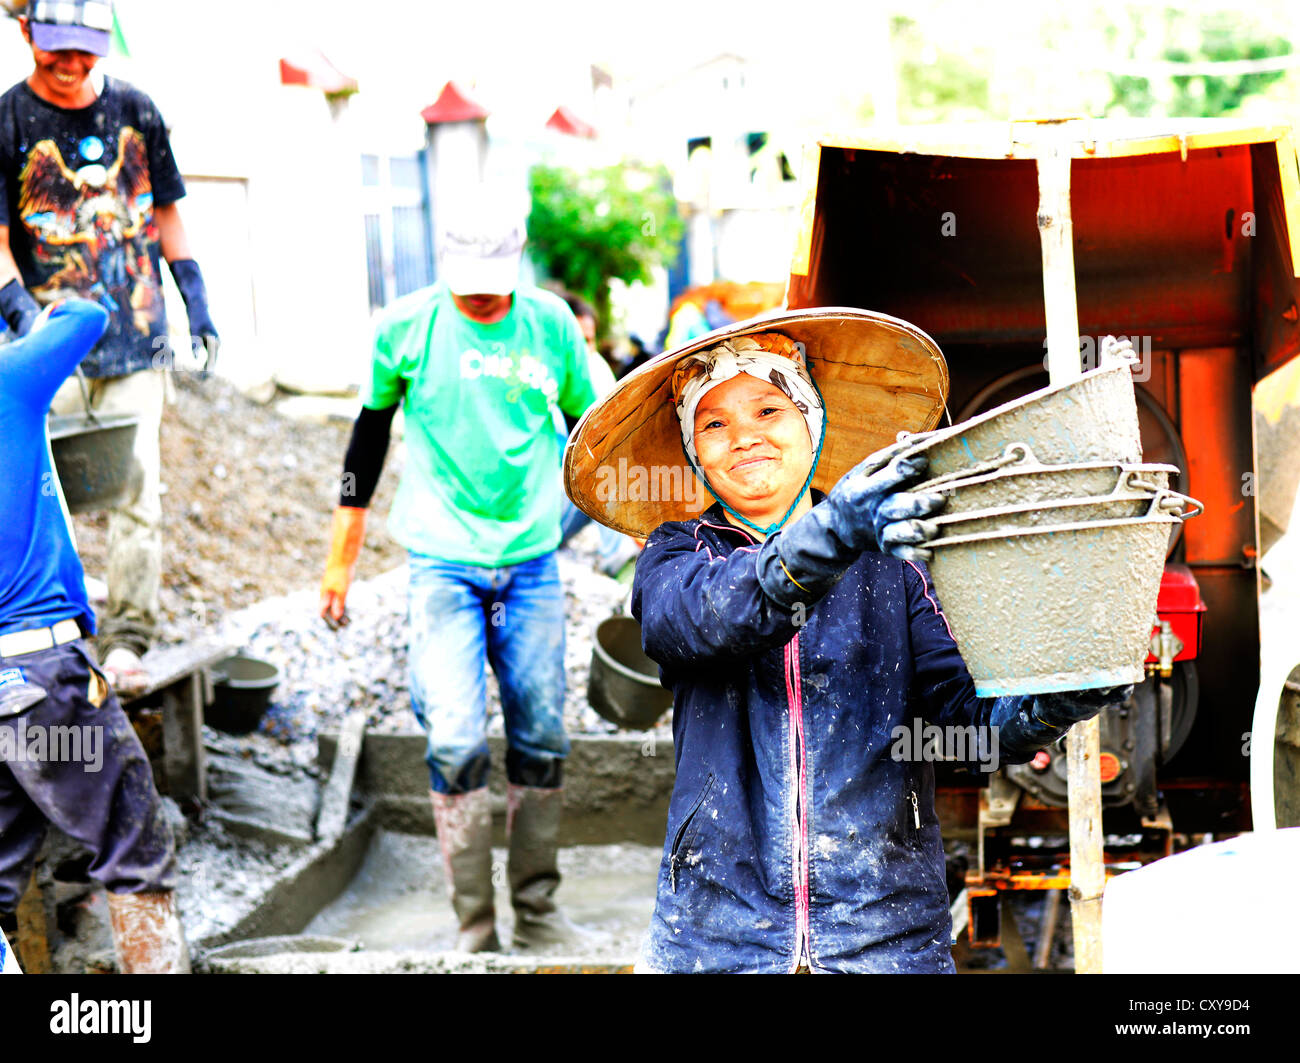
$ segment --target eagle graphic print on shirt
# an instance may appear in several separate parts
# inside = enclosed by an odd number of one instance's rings
[[[11,247],[28,289],[42,305],[73,294],[98,302],[110,315],[110,325],[101,342],[81,365],[88,376],[116,375],[151,367],[158,352],[166,350],[166,327],[160,271],[160,240],[153,209],[173,202],[185,193],[160,115],[150,99],[127,84],[109,78],[97,101],[84,109],[62,109],[40,99],[22,82],[0,98],[0,178],[4,185],[3,206]]]

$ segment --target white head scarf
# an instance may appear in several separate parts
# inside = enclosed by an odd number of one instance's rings
[[[822,400],[810,377],[801,346],[777,333],[761,333],[737,338],[684,358],[674,371],[673,386],[684,448],[691,463],[698,470],[699,466],[694,437],[695,413],[702,398],[715,387],[743,373],[778,387],[804,416],[815,453],[821,444],[825,417]]]

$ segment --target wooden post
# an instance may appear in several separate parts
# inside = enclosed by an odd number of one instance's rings
[[[206,766],[202,735],[204,703],[204,681],[201,671],[196,671],[166,687],[162,692],[164,719],[164,756],[170,797],[179,802],[190,801],[207,802]]]
[[[20,899],[16,912],[18,928],[17,945],[23,970],[27,974],[47,974],[53,971],[52,950],[49,938],[50,921],[45,896],[38,879],[38,869],[34,869],[27,888]]]
[[[1102,974],[1102,898],[1105,886],[1104,845],[1099,767],[1100,749],[1100,725],[1098,717],[1075,725],[1067,736],[1071,872],[1070,898],[1074,943],[1075,969],[1077,973]]]
[[[1074,147],[1066,124],[1046,125],[1038,154],[1039,206],[1037,219],[1042,251],[1049,373],[1051,385],[1065,384],[1081,376],[1070,197],[1070,173]],[[1071,876],[1070,891],[1076,973],[1101,973],[1101,902],[1105,885],[1101,804],[1099,720],[1095,718],[1072,728],[1067,738]]]
[[[364,738],[367,711],[363,709],[353,709],[347,714],[341,727],[330,777],[322,795],[316,830],[318,840],[333,841],[340,837],[345,829],[352,790]]]

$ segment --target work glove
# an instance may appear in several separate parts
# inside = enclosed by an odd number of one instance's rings
[[[1108,707],[1121,704],[1133,694],[1134,686],[1129,684],[1123,686],[1035,695],[1031,698],[1004,699],[1007,703],[1019,702],[1019,707],[1001,721],[995,712],[993,721],[998,727],[998,740],[1003,759],[1011,760],[1022,759],[1060,739],[1075,724],[1089,720]]]
[[[339,506],[334,509],[330,552],[321,586],[320,614],[330,627],[336,629],[349,623],[345,610],[346,598],[364,538],[367,512],[365,508]]]
[[[13,278],[0,289],[0,314],[15,338],[20,338],[29,332],[33,323],[41,312],[41,307],[22,284],[19,278]]]
[[[169,263],[172,273],[186,306],[192,349],[197,356],[201,349],[204,353],[204,361],[199,374],[204,378],[215,369],[220,343],[218,334],[209,314],[206,289],[198,264],[192,259],[182,259]]]
[[[904,488],[919,481],[928,468],[928,459],[922,454],[905,457],[895,455],[882,465],[878,451],[841,478],[823,502],[777,534],[768,537],[758,553],[758,579],[767,596],[787,608],[818,601],[863,552],[877,551],[907,560],[929,558],[925,545],[938,533],[935,525],[925,519],[942,509],[947,499],[939,494],[911,494]]]

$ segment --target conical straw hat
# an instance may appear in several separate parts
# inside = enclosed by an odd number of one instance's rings
[[[812,486],[825,491],[870,453],[894,442],[899,432],[927,432],[939,422],[948,394],[948,372],[942,353],[932,338],[906,321],[859,309],[834,307],[775,312],[724,327],[647,361],[586,412],[572,434],[564,455],[564,488],[579,509],[604,525],[643,539],[663,522],[692,519],[715,501],[687,463],[672,394],[672,372],[682,358],[730,339],[763,332],[778,332],[803,345],[807,366],[824,399],[827,418],[826,437]]]

